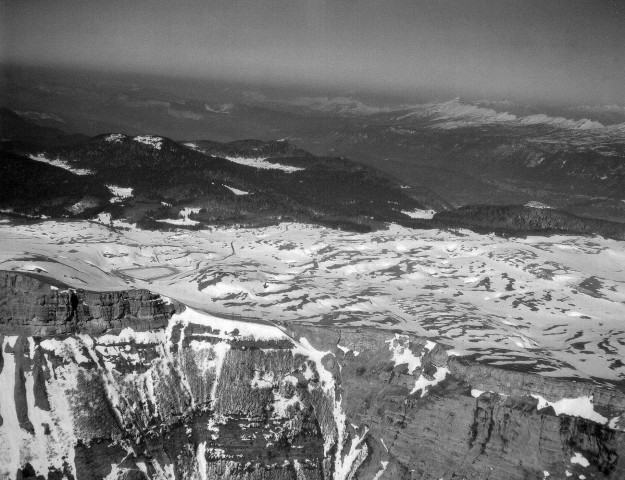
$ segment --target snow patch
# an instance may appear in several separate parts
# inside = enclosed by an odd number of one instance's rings
[[[230,161],[236,163],[260,169],[272,169],[281,170],[287,173],[292,173],[298,171],[304,170],[304,168],[286,165],[278,164],[280,163],[267,162],[266,158],[260,157],[255,158],[243,157],[224,157],[225,159]]]
[[[509,337],[509,339],[517,346],[525,349],[534,348],[538,346],[538,343],[522,335],[517,335],[519,336]]]
[[[412,395],[421,389],[421,398],[427,393],[427,388],[436,385],[445,379],[447,374],[451,372],[446,368],[437,367],[433,380],[428,380],[422,373],[417,380],[411,392]]]
[[[125,140],[126,136],[124,135],[119,133],[115,133],[107,136],[104,140],[108,142],[117,143],[121,143],[124,138]]]
[[[198,213],[202,208],[195,208],[185,207],[178,213],[181,218],[175,219],[160,219],[156,221],[170,224],[184,226],[191,226],[199,224],[200,222],[190,219],[189,216],[192,213]]]
[[[474,277],[469,277],[464,279],[463,281],[466,285],[466,283],[471,283],[476,282],[480,280],[480,277],[478,276],[472,276]]]
[[[97,338],[97,343],[100,345],[104,345],[120,343],[130,343],[144,345],[163,343],[165,340],[164,331],[136,331],[129,327],[127,327],[121,331],[118,335],[111,335],[109,334],[103,335]]]
[[[14,396],[16,365],[14,354],[7,351],[7,346],[14,347],[18,336],[6,336],[0,345],[4,358],[4,366],[0,374],[0,414],[4,422],[0,425],[0,478],[14,478],[15,472],[28,461],[40,473],[46,473],[49,466],[62,469],[64,460],[68,463],[71,472],[75,475],[74,458],[74,446],[76,442],[71,411],[68,402],[68,390],[76,387],[76,366],[72,365],[55,367],[55,381],[48,384],[48,398],[52,408],[50,412],[42,410],[35,406],[33,373],[29,371],[24,372],[26,399],[29,419],[34,429],[34,435],[21,428],[17,417]],[[37,346],[30,340],[30,350],[27,354],[32,357]],[[48,424],[49,430],[46,435],[44,424]]]
[[[414,219],[432,219],[436,212],[435,211],[431,209],[427,210],[417,209],[418,210],[410,211],[404,211],[400,212]]]
[[[536,201],[529,201],[523,206],[530,207],[540,209],[552,209],[554,208],[546,204]]]
[[[426,341],[421,356],[417,357],[409,348],[411,343],[410,338],[406,335],[395,334],[394,339],[385,341],[385,343],[389,343],[389,348],[393,354],[393,360],[396,366],[405,364],[408,365],[408,373],[413,374],[416,369],[422,365],[422,360],[426,353],[432,350],[436,347],[436,343],[429,340]],[[411,392],[411,395],[421,389],[421,398],[427,393],[427,387],[433,386],[444,380],[449,371],[447,368],[437,367],[433,380],[429,380],[422,374],[416,379],[415,384]]]
[[[28,155],[33,160],[48,164],[57,167],[64,169],[73,173],[80,176],[89,175],[93,174],[94,172],[88,169],[75,168],[67,162],[59,159],[50,159],[46,158],[44,154],[40,154],[36,155]]]
[[[70,361],[74,360],[77,364],[88,363],[92,360],[83,354],[83,343],[77,338],[73,337],[69,337],[61,341],[53,338],[43,340],[40,345],[42,349],[52,353],[56,356]]]
[[[351,440],[350,449],[345,456],[341,458],[344,443],[347,439],[345,435],[345,429],[343,425],[343,429],[339,431],[339,436],[337,445],[338,447],[335,460],[334,480],[348,480],[352,478],[353,473],[367,456],[368,452],[367,444],[361,445],[369,430],[366,427],[362,436],[355,434]]]
[[[410,374],[414,373],[415,369],[421,366],[421,358],[416,356],[410,349],[410,340],[408,336],[396,334],[394,338],[384,342],[389,344],[389,349],[392,353],[395,366],[406,364],[408,365],[408,371]]]
[[[287,417],[287,410],[289,407],[301,404],[299,397],[295,395],[290,398],[286,398],[278,392],[274,392],[274,397],[273,406],[274,410],[273,415],[278,418],[283,418]]]
[[[94,220],[97,222],[105,225],[109,225],[112,224],[112,217],[110,213],[101,212]]]
[[[274,384],[275,380],[273,372],[259,372],[257,369],[254,373],[254,377],[252,380],[252,387],[257,389],[268,388],[272,388]]]
[[[33,264],[25,264],[19,268],[19,270],[26,271],[34,272],[38,273],[43,272],[47,273],[49,272],[45,269],[37,265]]]
[[[200,480],[207,480],[207,473],[206,450],[206,441],[205,441],[198,444],[196,456],[198,465],[198,469]]]
[[[373,478],[373,480],[379,480],[385,471],[389,463],[388,461],[381,461],[381,467],[382,467],[376,474]]]
[[[132,197],[133,188],[126,188],[113,185],[106,185],[109,190],[114,196],[110,201],[112,203],[116,203],[121,202],[126,199]]]
[[[15,362],[13,354],[3,353],[4,359],[4,366],[0,374],[0,407],[0,414],[3,419],[3,423],[0,427],[0,476],[7,479],[12,477],[20,466],[20,440],[23,435],[17,418],[14,397],[15,373]],[[5,337],[1,347],[3,352],[6,352],[6,345],[13,346],[18,337]]]
[[[580,417],[603,424],[608,424],[608,419],[607,418],[594,411],[592,396],[585,396],[577,398],[564,398],[555,402],[551,402],[539,395],[535,394],[531,394],[532,397],[538,399],[537,410],[541,410],[549,406],[553,407],[556,415],[566,414],[565,415]]]
[[[339,344],[337,344],[337,348],[341,350],[344,354],[346,354],[350,352],[353,352],[354,356],[358,356],[360,352],[352,350]]]
[[[155,149],[160,150],[162,146],[162,138],[157,136],[147,135],[141,135],[143,136],[137,136],[133,137],[134,141],[148,145]]]
[[[223,186],[231,191],[236,195],[247,195],[250,193],[245,191],[237,189],[236,188],[225,185],[223,185]]]
[[[333,404],[333,415],[337,433],[334,475],[334,480],[347,480],[352,472],[363,462],[369,452],[366,444],[360,446],[367,433],[366,429],[362,436],[355,435],[352,439],[349,452],[343,456],[343,448],[349,437],[346,426],[346,416],[342,409],[342,400],[335,400],[335,382],[332,373],[325,369],[321,360],[332,352],[316,350],[306,338],[302,337],[295,345],[293,354],[301,354],[314,362],[321,381],[322,387],[328,396],[334,399]],[[328,453],[334,442],[330,435],[326,435],[324,446],[324,456]],[[305,378],[310,378],[305,372]]]
[[[191,308],[187,307],[183,312],[173,315],[170,321],[170,326],[177,323],[184,324],[195,324],[209,327],[216,332],[203,335],[225,339],[239,338],[242,339],[267,340],[273,340],[288,339],[287,335],[283,333],[280,329],[272,325],[264,323],[256,323],[220,318],[204,313],[195,310]]]
[[[578,464],[582,467],[588,467],[590,464],[588,460],[580,453],[576,452],[574,452],[574,456],[569,461],[573,464]]]
[[[293,353],[294,355],[298,353],[310,359],[315,363],[317,372],[324,388],[329,395],[333,395],[334,387],[334,379],[331,372],[327,371],[323,365],[321,360],[327,355],[332,353],[329,351],[319,351],[312,346],[306,338],[303,337],[299,339],[299,343],[294,346]]]
[[[621,417],[620,416],[616,416],[609,420],[608,427],[612,429],[618,429]]]

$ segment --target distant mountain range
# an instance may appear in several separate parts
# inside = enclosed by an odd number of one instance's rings
[[[625,107],[617,105],[540,106],[497,100],[472,100],[386,99],[349,93],[275,90],[260,86],[227,84],[214,81],[195,83],[172,79],[121,77],[103,73],[51,71],[31,71],[24,69],[2,78],[0,104],[19,112],[19,119],[47,128],[42,131],[4,136],[51,146],[85,139],[57,136],[58,129],[92,137],[103,132],[121,132],[129,136],[156,134],[188,143],[200,138],[226,143],[253,138],[263,141],[285,139],[299,148],[321,157],[345,157],[387,173],[405,182],[436,194],[454,206],[473,204],[522,204],[538,201],[580,216],[625,222]]]
[[[538,200],[577,214],[624,221],[625,215],[625,123],[606,124],[585,118],[572,119],[537,113],[526,115],[511,114],[504,110],[485,107],[455,99],[447,102],[399,107],[390,111],[381,109],[376,112],[365,112],[361,107],[347,108],[337,115],[348,125],[317,137],[310,143],[326,145],[336,152],[382,168],[399,177],[409,179],[427,186],[455,205],[478,203],[523,203]],[[311,104],[311,111],[318,112],[321,108],[319,104]],[[335,103],[328,101],[328,109],[334,111]],[[616,112],[613,120],[621,119]]]
[[[467,228],[505,233],[560,232],[582,234],[598,233],[611,238],[625,239],[625,224],[579,217],[534,203],[514,207],[478,206],[451,210],[449,204],[425,187],[401,181],[372,167],[341,157],[316,156],[283,139],[273,141],[245,140],[224,143],[207,140],[178,142],[162,136],[111,133],[88,137],[66,134],[61,130],[37,125],[11,111],[2,112],[2,133],[0,169],[0,210],[23,219],[68,218],[94,219],[112,226],[135,225],[143,229],[201,228],[211,225],[261,226],[287,221],[305,222],[363,232],[379,229],[389,222],[415,228]]]
[[[374,169],[343,158],[317,157],[283,140],[266,142],[254,140],[239,141],[225,144],[209,141],[179,143],[164,137],[150,135],[128,136],[119,133],[99,135],[85,140],[65,135],[59,131],[33,125],[30,132],[26,120],[4,111],[3,137],[15,137],[3,142],[1,207],[6,211],[32,216],[93,218],[98,216],[113,220],[120,219],[147,228],[167,228],[173,226],[196,227],[208,224],[236,224],[253,225],[275,223],[285,219],[323,224],[362,231],[378,227],[384,222],[394,222],[410,226],[421,223],[403,212],[445,208],[445,203],[425,189],[415,190]],[[32,141],[40,132],[44,133],[37,144]],[[10,127],[14,119],[17,127]]]

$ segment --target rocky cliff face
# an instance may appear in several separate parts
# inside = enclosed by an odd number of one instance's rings
[[[110,329],[118,329],[130,326],[142,329],[164,327],[175,308],[173,304],[166,304],[161,297],[146,290],[138,290],[103,292],[92,292],[79,289],[73,289],[62,283],[35,273],[24,273],[0,271],[0,326],[2,333],[13,335],[29,335],[42,336],[72,333],[100,333]]]
[[[82,292],[52,285],[41,278],[6,272],[0,298],[3,314],[0,361],[0,478],[89,479],[374,479],[491,479],[598,478],[619,479],[625,477],[625,396],[622,389],[550,378],[477,364],[428,339],[365,328],[335,328],[252,323],[221,319],[179,305],[174,309],[153,293],[132,291],[109,293]],[[73,308],[72,294],[80,301]]]
[[[623,431],[625,395],[621,390],[503,370],[469,361],[425,339],[372,330],[342,329],[334,332],[318,328],[310,328],[302,332],[325,350],[335,344],[335,360],[339,365],[340,391],[347,418],[356,425],[366,425],[369,430],[369,441],[377,446],[354,478],[374,478],[377,466],[374,460],[389,462],[381,478],[447,479],[452,478],[483,479],[509,479],[544,478],[547,471],[552,478],[586,477],[623,478],[625,435]],[[589,465],[583,468],[575,461],[583,456]]]

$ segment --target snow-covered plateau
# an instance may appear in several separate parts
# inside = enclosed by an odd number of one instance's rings
[[[8,318],[5,312],[28,310],[30,287],[36,312],[46,302],[58,305],[83,302],[81,309],[98,316],[119,299],[152,314],[132,317],[115,329],[43,336],[0,334],[3,360],[0,369],[0,479],[50,471],[58,478],[204,480],[210,478],[336,480],[463,477],[499,479],[618,478],[625,470],[625,395],[623,391],[625,347],[625,243],[601,238],[568,236],[505,238],[466,231],[413,230],[393,225],[376,233],[360,234],[295,223],[256,229],[215,228],[200,230],[146,231],[108,221],[43,222],[27,224],[0,223],[0,286],[7,300],[0,304],[0,318]],[[150,327],[149,315],[162,322]],[[180,212],[187,222],[192,209]]]
[[[216,314],[281,321],[376,327],[443,339],[464,354],[476,355],[481,361],[500,366],[511,364],[548,376],[625,380],[625,339],[622,321],[625,316],[625,243],[594,237],[557,236],[520,239],[485,236],[466,231],[415,231],[396,226],[371,234],[357,234],[301,224],[284,224],[261,229],[213,229],[196,231],[150,232],[129,228],[114,229],[91,222],[58,223],[49,221],[30,225],[0,225],[1,238],[0,269],[20,270],[28,263],[22,259],[37,256],[37,264],[53,277],[90,290],[145,288]]]

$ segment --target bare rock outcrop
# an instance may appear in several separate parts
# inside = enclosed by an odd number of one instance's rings
[[[99,333],[109,329],[117,329],[129,326],[139,330],[164,326],[176,308],[172,305],[166,304],[160,296],[146,290],[134,290],[107,292],[93,292],[80,289],[74,289],[50,279],[43,278],[39,275],[8,271],[0,271],[0,326],[4,334],[45,336],[70,333]]]
[[[477,363],[470,358],[450,355],[449,346],[424,338],[376,329],[238,322],[207,316],[164,303],[160,297],[147,291],[85,292],[20,273],[8,272],[3,276],[0,333],[0,383],[10,391],[1,397],[0,454],[10,478],[50,477],[71,479],[193,479],[218,478],[244,480],[485,479],[535,480],[557,478],[618,480],[625,477],[625,393],[618,387],[588,381],[551,378]],[[119,335],[121,325],[134,327]]]
[[[490,479],[543,479],[547,471],[552,478],[585,477],[619,479],[625,476],[625,434],[622,427],[616,428],[573,414],[557,413],[550,407],[539,409],[537,395],[553,403],[565,399],[589,399],[595,411],[610,419],[620,418],[625,411],[625,392],[615,387],[602,386],[589,382],[551,378],[479,364],[461,357],[447,356],[447,350],[441,343],[428,350],[425,339],[400,334],[402,344],[420,359],[420,365],[411,373],[407,364],[393,362],[390,350],[392,336],[379,330],[344,328],[330,333],[316,345],[313,340],[323,335],[324,328],[291,326],[293,337],[306,336],[321,350],[331,348],[331,343],[336,341],[334,352],[340,367],[340,395],[349,422],[368,427],[372,439],[377,438],[380,443],[370,458],[381,457],[369,467],[369,475],[355,478],[373,478],[373,472],[380,470],[380,461],[387,462],[386,469],[376,478],[437,479],[443,478]],[[439,369],[448,371],[442,380],[422,390],[414,391],[416,381],[437,379]],[[367,472],[367,465],[363,465],[361,473]]]

